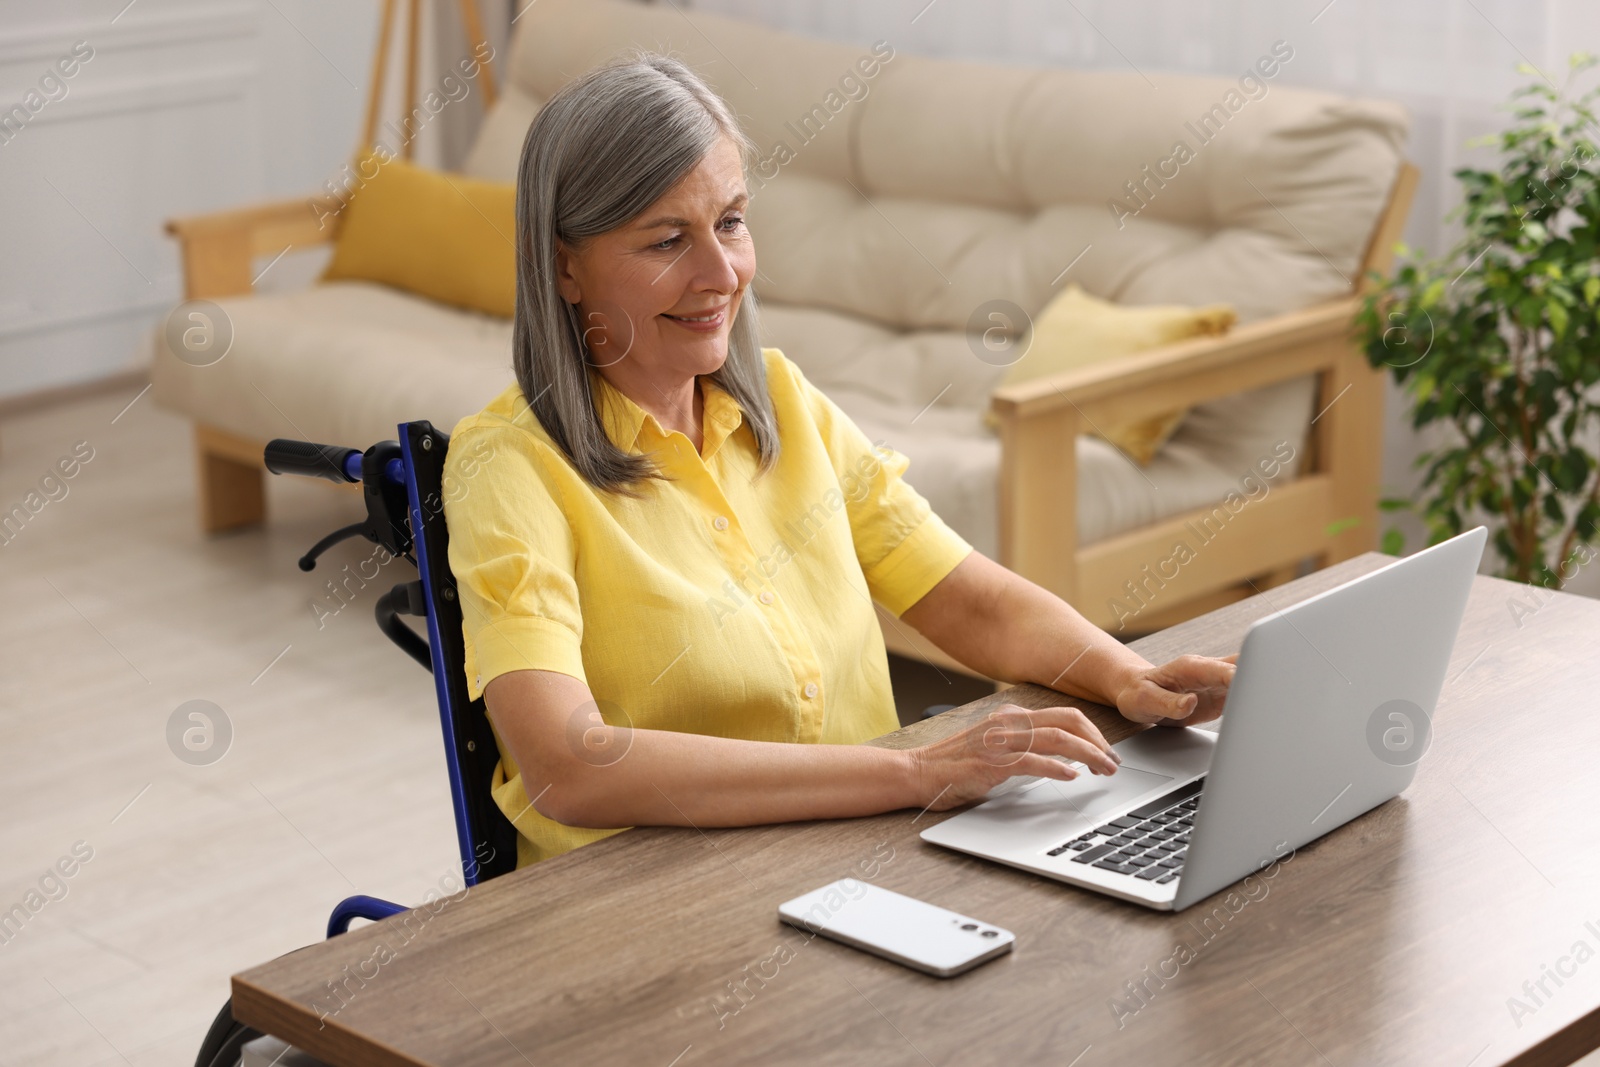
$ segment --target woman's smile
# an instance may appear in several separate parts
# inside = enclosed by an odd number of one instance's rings
[[[704,333],[713,333],[721,329],[726,321],[726,303],[711,310],[690,315],[678,315],[663,313],[661,317],[692,331]]]

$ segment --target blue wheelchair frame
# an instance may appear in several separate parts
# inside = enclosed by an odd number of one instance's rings
[[[448,562],[448,531],[444,513],[444,465],[450,437],[423,420],[398,424],[399,441],[383,441],[362,450],[284,439],[270,441],[263,456],[270,472],[320,477],[339,483],[361,482],[368,517],[325,536],[298,561],[303,572],[314,570],[316,558],[333,544],[359,535],[414,563],[418,579],[397,584],[377,600],[374,617],[386,636],[432,674],[440,713],[450,791],[465,884],[468,888],[516,868],[517,832],[493,802],[489,788],[499,755],[482,698],[470,699],[466,686],[464,641],[459,596]],[[230,1001],[218,1015],[201,1047],[196,1067],[233,1067],[243,1046],[260,1033],[233,1020]],[[362,894],[341,900],[329,916],[327,937],[345,933],[354,919],[379,920],[411,909],[405,906]],[[399,619],[400,614],[423,617],[427,636],[423,637]]]

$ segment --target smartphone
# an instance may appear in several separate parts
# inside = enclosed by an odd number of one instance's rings
[[[855,879],[845,878],[779,905],[781,921],[940,978],[960,974],[1011,950],[1015,939],[1009,930]]]

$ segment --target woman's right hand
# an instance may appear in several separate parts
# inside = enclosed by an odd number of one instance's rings
[[[953,735],[909,751],[913,759],[915,791],[927,810],[946,810],[984,797],[993,787],[1014,776],[1035,776],[1070,781],[1079,773],[1056,756],[1084,763],[1093,773],[1113,775],[1120,761],[1096,726],[1079,709],[1063,706],[1033,710],[1006,703],[969,727]]]

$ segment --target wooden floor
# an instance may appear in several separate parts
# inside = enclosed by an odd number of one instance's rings
[[[156,406],[134,389],[0,422],[0,511],[21,503],[58,460],[86,441],[94,457],[0,549],[0,664],[0,912],[26,903],[46,872],[81,841],[94,855],[20,926],[0,931],[0,1064],[190,1064],[233,972],[321,938],[331,905],[357,891],[411,903],[459,875],[431,678],[380,636],[371,614],[379,583],[370,584],[320,630],[310,602],[323,596],[323,573],[363,560],[373,547],[362,540],[336,548],[311,575],[297,570],[295,559],[322,534],[357,517],[355,501],[322,485],[273,479],[268,529],[208,540],[198,535],[188,425]],[[179,704],[198,699],[214,702],[230,720],[234,737],[224,757],[208,767],[185,764],[168,748],[167,721]],[[379,579],[383,586],[413,576],[395,561]]]
[[[197,534],[188,427],[133,389],[0,422],[0,511],[24,501],[58,460],[86,441],[94,457],[0,549],[0,664],[0,914],[22,904],[22,927],[0,930],[0,1067],[42,1064],[188,1065],[235,972],[321,938],[329,907],[354,891],[413,903],[459,876],[431,680],[378,633],[370,612],[380,587],[411,576],[396,563],[320,629],[311,602],[324,598],[323,578],[371,552],[365,541],[336,548],[311,575],[296,569],[297,556],[326,531],[356,518],[355,501],[318,484],[271,479],[268,528],[209,540]],[[225,712],[234,735],[224,757],[206,767],[184,763],[168,745],[168,721],[180,704],[209,700]],[[56,898],[28,913],[47,871],[76,847],[93,855],[68,879],[42,886]],[[918,689],[901,715],[943,696],[946,682]]]
[[[0,911],[23,903],[46,871],[81,841],[94,855],[0,950],[0,1065],[42,1064],[188,1065],[228,990],[228,975],[321,938],[331,905],[356,891],[413,903],[459,874],[432,680],[377,632],[371,611],[378,593],[415,572],[398,560],[319,629],[312,601],[336,608],[322,581],[373,552],[365,540],[336,547],[307,575],[294,562],[323,533],[360,517],[355,499],[320,483],[270,478],[268,528],[210,539],[199,535],[188,424],[156,406],[136,387],[0,422],[0,510],[23,502],[58,460],[86,441],[94,457],[0,549],[0,664],[0,837]],[[209,766],[186,765],[168,748],[167,722],[179,705],[198,698],[222,708],[234,734],[225,756]],[[905,662],[894,670],[908,722],[931,702],[961,703],[988,690],[985,685]]]

